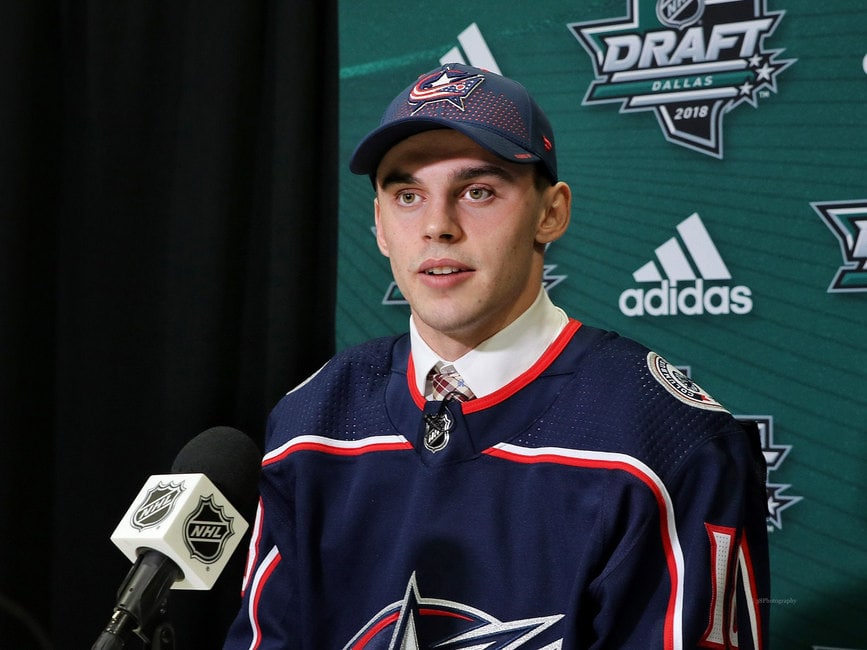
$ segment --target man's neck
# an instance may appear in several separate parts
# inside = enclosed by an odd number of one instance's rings
[[[497,390],[535,363],[566,325],[569,317],[551,302],[546,293],[541,287],[535,303],[518,318],[493,335],[467,349],[467,346],[455,346],[438,350],[430,345],[420,332],[416,318],[411,318],[409,323],[415,374],[413,380],[422,392],[427,373],[436,362],[441,360],[453,363],[476,395],[480,396]],[[442,350],[454,354],[454,358],[446,358]]]
[[[482,341],[466,341],[459,337],[453,337],[440,332],[432,331],[420,324],[416,320],[419,334],[425,342],[438,357],[445,361],[451,362],[463,356],[468,352],[476,347]]]

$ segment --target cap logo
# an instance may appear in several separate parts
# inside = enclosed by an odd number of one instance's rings
[[[428,104],[443,101],[447,101],[461,111],[465,110],[464,102],[471,93],[484,82],[485,78],[482,74],[453,70],[446,68],[420,77],[410,92],[407,101],[413,108],[412,115]]]

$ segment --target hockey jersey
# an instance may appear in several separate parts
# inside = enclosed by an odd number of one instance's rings
[[[572,321],[533,367],[499,391],[468,402],[426,402],[414,384],[409,336],[379,339],[342,352],[277,404],[269,419],[260,499],[243,586],[243,604],[225,643],[226,650],[291,648],[596,649],[767,648],[769,580],[764,463],[759,443],[713,398],[660,356],[629,339]]]

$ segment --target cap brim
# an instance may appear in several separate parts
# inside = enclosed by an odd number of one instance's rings
[[[464,134],[492,153],[508,161],[519,163],[534,163],[539,161],[540,157],[519,146],[504,136],[474,124],[464,123],[447,119],[410,117],[405,119],[392,121],[371,132],[356,148],[350,159],[349,167],[353,173],[373,175],[387,152],[399,142],[411,136],[422,132],[439,129],[452,129]]]

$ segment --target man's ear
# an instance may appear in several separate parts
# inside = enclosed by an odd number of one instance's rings
[[[550,187],[546,188],[543,197],[543,211],[536,232],[536,242],[543,244],[548,244],[560,238],[567,230],[571,215],[571,189],[565,182],[561,181]]]
[[[374,209],[375,223],[376,239],[379,250],[385,257],[389,257],[387,244],[383,235],[383,227],[381,222],[380,209],[378,198],[374,198]]]

